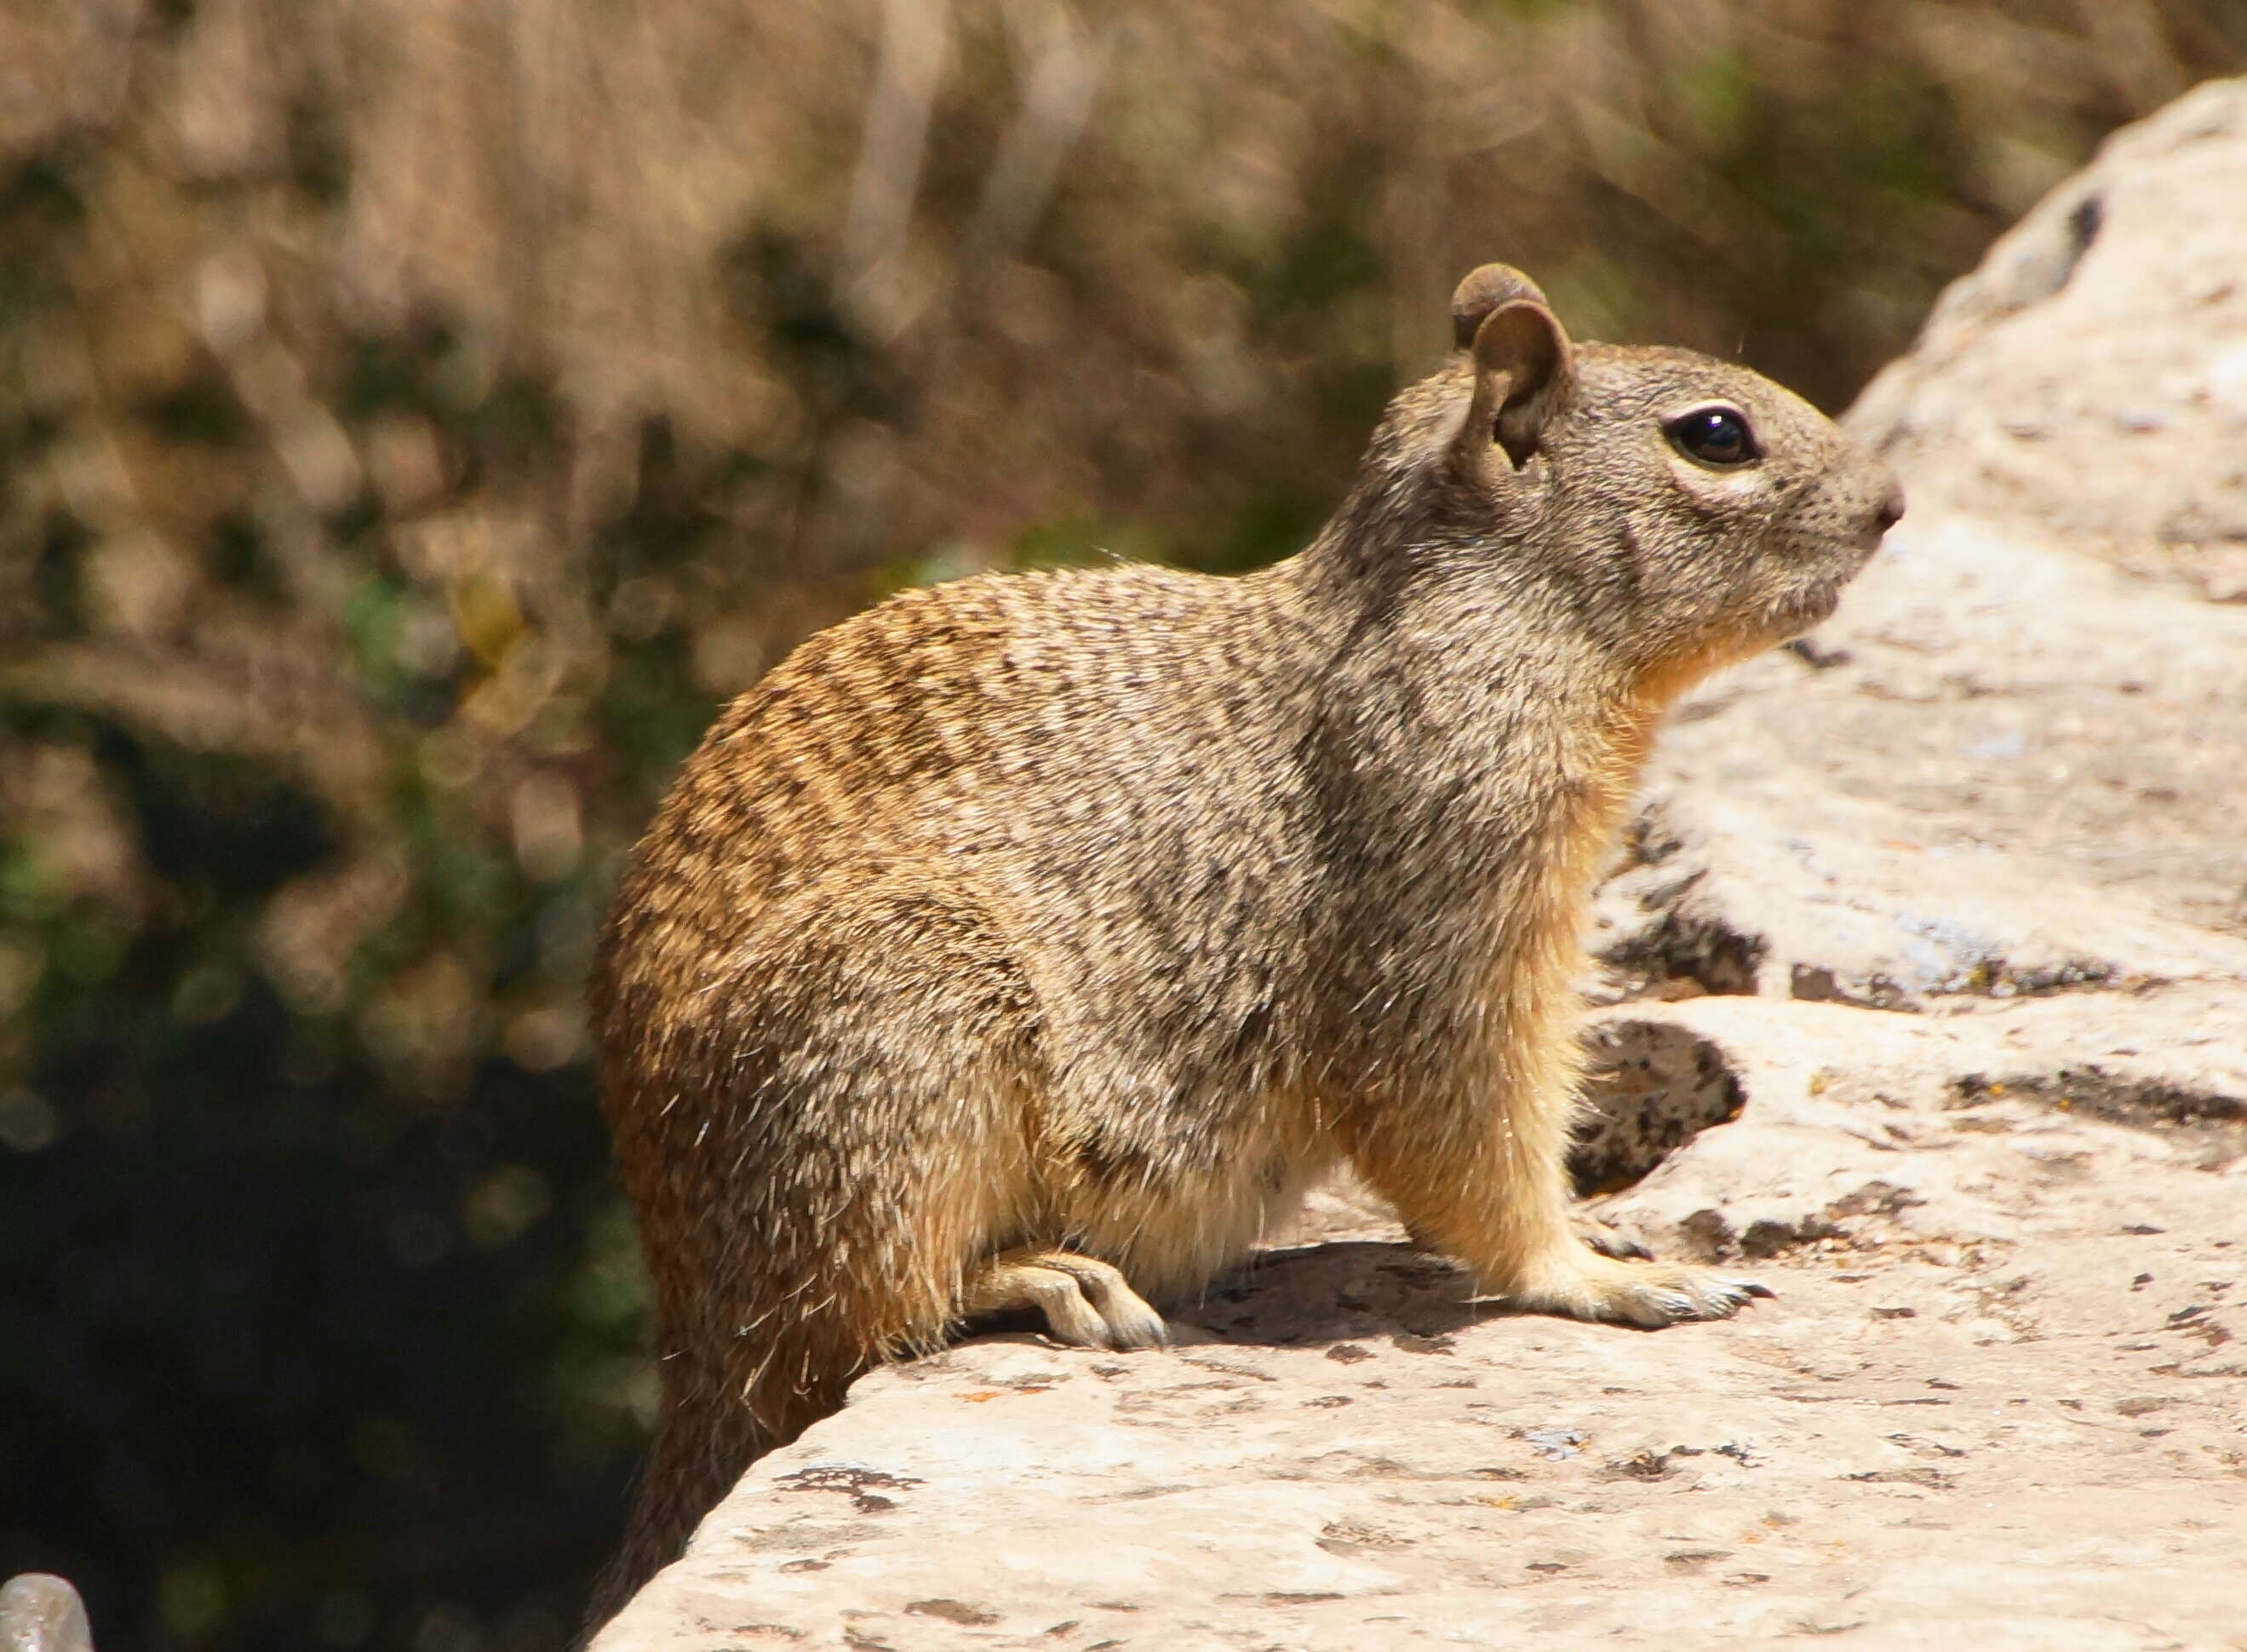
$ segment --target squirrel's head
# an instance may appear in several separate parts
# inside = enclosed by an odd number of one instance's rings
[[[1883,462],[1797,396],[1750,370],[1684,350],[1573,343],[1533,283],[1510,267],[1489,264],[1470,274],[1453,297],[1456,356],[1444,370],[1397,398],[1371,454],[1391,511],[1401,507],[1450,572],[1474,578],[1479,569],[1558,576],[1575,612],[1617,659],[1647,681],[1681,679],[1791,637],[1823,619],[1903,510],[1902,490]]]

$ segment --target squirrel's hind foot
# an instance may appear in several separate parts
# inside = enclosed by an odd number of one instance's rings
[[[1160,1347],[1169,1342],[1167,1328],[1162,1317],[1133,1290],[1118,1270],[1109,1263],[1069,1252],[1020,1250],[994,1258],[964,1294],[963,1312],[968,1318],[1007,1310],[1034,1309],[1042,1314],[1055,1338],[1076,1346],[1127,1350]]]

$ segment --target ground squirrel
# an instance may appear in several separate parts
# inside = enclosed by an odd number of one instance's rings
[[[669,1560],[749,1460],[837,1407],[848,1382],[884,1357],[934,1348],[967,1316],[1029,1307],[1066,1342],[1140,1348],[1164,1340],[1158,1312],[1240,1259],[1315,1177],[1346,1161],[1483,1290],[1526,1308],[1647,1326],[1729,1314],[1761,1287],[1694,1268],[1597,1254],[1573,1232],[1563,1162],[1579,1084],[1574,980],[1588,897],[1662,714],[1696,679],[1820,621],[1903,508],[1884,465],[1794,395],[1744,368],[1680,350],[1572,344],[1532,281],[1495,264],[1473,272],[1453,297],[1455,354],[1391,403],[1340,510],[1300,556],[1237,578],[1140,566],[981,577],[910,591],[813,638],[726,710],[660,810],[621,884],[595,972],[601,1090],[652,1274],[663,1408],[632,1529],[594,1620]]]

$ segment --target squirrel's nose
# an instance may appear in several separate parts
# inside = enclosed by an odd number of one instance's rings
[[[1906,511],[1906,498],[1900,483],[1892,482],[1885,496],[1878,507],[1875,515],[1876,532],[1883,534],[1902,518]]]

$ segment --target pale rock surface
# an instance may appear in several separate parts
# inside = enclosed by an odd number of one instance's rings
[[[1874,380],[1852,415],[1859,432],[1878,440],[1907,471],[1917,496],[1971,509],[2032,515],[2080,545],[2141,566],[2168,565],[2212,594],[2247,598],[2247,230],[2238,208],[2247,195],[2247,79],[2211,82],[2109,140],[2092,165],[2059,187],[1994,246],[1978,270],[1945,292],[1915,350]]]
[[[18,1573],[0,1587],[0,1652],[92,1652],[90,1631],[84,1605],[74,1587],[62,1577],[39,1573]]]
[[[1514,1316],[1478,1304],[1358,1189],[1324,1189],[1281,1248],[1181,1312],[1179,1348],[1124,1357],[990,1337],[857,1383],[846,1410],[755,1465],[672,1567],[598,1640],[598,1652],[770,1648],[1287,1649],[1604,1644],[2110,1652],[2247,1648],[2247,614],[2223,571],[2247,543],[2247,82],[2206,86],[2112,143],[1944,297],[1919,349],[1877,382],[1853,418],[1903,470],[1913,513],[1823,633],[1711,685],[1666,735],[1627,857],[1601,899],[1595,1110],[1576,1167],[1600,1219],[1660,1253],[1733,1260],[1779,1292],[1738,1321],[1645,1334]]]

